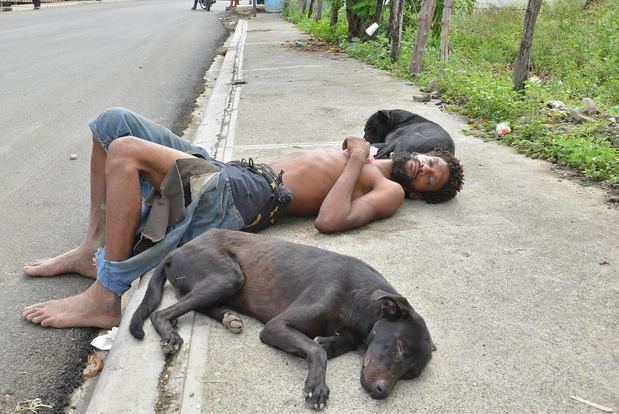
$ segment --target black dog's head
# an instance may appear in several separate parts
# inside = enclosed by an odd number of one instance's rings
[[[364,128],[364,139],[372,144],[385,142],[385,138],[389,132],[393,130],[395,127],[413,117],[415,117],[413,113],[403,110],[380,110],[369,117]]]
[[[401,296],[378,290],[372,294],[371,301],[379,301],[379,318],[375,323],[367,338],[367,350],[364,357],[361,373],[361,384],[371,397],[377,399],[386,398],[392,391],[400,378],[409,379],[418,377],[431,359],[434,348],[430,335],[424,320],[415,312],[406,299]]]

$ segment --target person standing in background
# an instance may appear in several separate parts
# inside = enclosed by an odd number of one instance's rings
[[[32,0],[34,6],[34,10],[39,10],[40,8],[40,0]]]

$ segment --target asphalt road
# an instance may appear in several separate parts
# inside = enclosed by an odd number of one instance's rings
[[[78,244],[86,229],[89,199],[89,161],[91,140],[87,122],[108,106],[122,105],[142,113],[178,131],[183,130],[196,97],[203,89],[202,78],[227,33],[218,20],[224,13],[191,11],[191,0],[139,1],[93,3],[0,14],[0,210],[3,214],[0,224],[0,379],[0,413],[13,412],[17,401],[38,398],[55,409],[38,412],[58,412],[66,404],[70,393],[79,380],[81,366],[95,332],[88,329],[52,330],[32,325],[21,317],[21,308],[33,303],[79,293],[91,282],[74,274],[50,279],[25,277],[21,271],[23,264],[34,259],[58,254]],[[73,152],[78,160],[68,159]]]

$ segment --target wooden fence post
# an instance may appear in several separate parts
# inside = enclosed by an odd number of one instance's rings
[[[384,0],[376,0],[374,22],[376,22],[380,27],[382,20],[382,14],[383,4]]]
[[[453,6],[453,0],[444,0],[443,10],[442,17],[441,25],[440,46],[440,59],[445,63],[447,62],[449,53],[449,26],[451,13]],[[441,69],[441,77],[444,77],[445,73],[445,64]]]
[[[423,0],[417,21],[417,28],[415,42],[411,62],[409,66],[409,72],[412,77],[416,77],[417,74],[421,72],[422,66],[423,56],[427,39],[428,32],[430,28],[436,4],[436,0]]]
[[[519,53],[514,65],[513,76],[514,90],[519,91],[524,88],[524,82],[527,78],[529,72],[530,60],[530,51],[537,17],[541,8],[542,0],[529,0],[528,3],[525,15],[524,31],[520,46]]]
[[[402,27],[404,8],[404,0],[391,0],[390,9],[389,25],[388,32],[389,42],[391,47],[390,58],[392,62],[396,62],[400,51]]]
[[[322,14],[323,0],[317,0],[317,8],[315,16],[315,21],[320,21],[322,17]]]
[[[330,26],[332,27],[338,24],[338,18],[339,10],[341,7],[341,0],[332,0],[331,5]]]

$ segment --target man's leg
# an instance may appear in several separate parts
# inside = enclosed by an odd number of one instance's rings
[[[26,265],[23,269],[24,273],[31,276],[54,276],[65,273],[78,273],[91,278],[96,278],[96,269],[93,261],[93,257],[98,248],[102,247],[105,241],[105,222],[106,190],[105,167],[107,155],[106,150],[118,137],[133,136],[185,152],[199,153],[208,160],[208,154],[204,149],[194,146],[186,141],[181,139],[166,128],[138,114],[121,107],[113,107],[106,110],[96,119],[89,124],[93,134],[93,141],[90,176],[91,184],[90,193],[91,199],[89,223],[86,237],[80,246],[56,257],[40,259]]]
[[[105,166],[107,208],[105,223],[105,260],[124,262],[130,255],[135,233],[139,224],[141,208],[140,176],[149,182],[153,187],[158,188],[169,169],[177,159],[194,157],[188,154],[134,137],[124,137],[116,140],[110,145]],[[120,321],[120,296],[105,287],[97,280],[91,287],[81,294],[63,299],[50,301],[30,306],[24,309],[23,316],[33,323],[59,328],[85,326],[107,328],[117,325]]]

